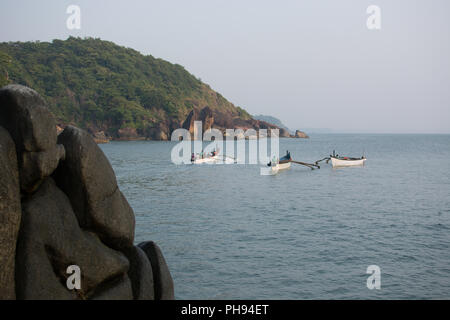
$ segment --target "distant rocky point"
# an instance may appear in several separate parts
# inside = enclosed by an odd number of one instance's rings
[[[73,126],[57,129],[54,119],[40,96],[32,89],[19,85],[9,85],[0,89],[0,288],[0,299],[108,299],[174,299],[173,279],[159,247],[151,241],[134,246],[135,218],[133,210],[118,187],[115,174],[109,162],[90,134]],[[81,289],[69,289],[66,284],[68,277],[67,268],[72,265],[79,266],[81,273]],[[100,134],[96,137],[101,140],[105,137]]]
[[[285,125],[279,119],[272,116],[262,115],[256,115],[252,118],[259,120],[272,124],[280,128],[280,137],[302,138],[309,138],[309,136],[305,133],[299,130],[296,130],[295,132],[291,130]]]
[[[296,138],[309,138],[309,137],[306,133],[299,130],[296,130],[294,136]]]
[[[253,115],[252,117],[255,119],[267,122],[277,126],[281,129],[284,129],[289,132],[289,134],[293,135],[294,133],[293,131],[289,129],[286,125],[283,124],[281,120],[275,117],[267,115],[263,115],[262,114],[258,115]]]

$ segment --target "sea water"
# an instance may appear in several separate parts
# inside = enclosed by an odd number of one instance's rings
[[[450,135],[415,135],[317,134],[308,139],[280,139],[280,155],[289,150],[294,160],[312,162],[327,156],[334,150],[341,155],[360,156],[364,153],[368,160],[364,167],[333,169],[330,164],[321,163],[321,170],[313,170],[296,164],[274,176],[260,176],[258,165],[174,165],[170,159],[170,152],[175,143],[150,141],[112,142],[101,146],[114,168],[120,187],[136,214],[136,243],[153,239],[161,248],[174,278],[176,299],[450,299]],[[370,290],[367,285],[367,268],[371,265],[379,266],[381,288]]]

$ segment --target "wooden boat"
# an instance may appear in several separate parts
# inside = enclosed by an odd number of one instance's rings
[[[331,159],[332,167],[342,167],[359,166],[363,166],[366,160],[366,158],[365,157],[357,158],[343,157],[331,156],[330,159]]]
[[[218,149],[216,150],[215,150],[211,153],[206,156],[207,157],[202,157],[198,154],[196,155],[192,154],[191,159],[191,163],[193,164],[212,163],[223,160],[223,156],[219,155],[219,149]]]
[[[284,157],[280,158],[278,163],[279,169],[279,170],[283,170],[288,169],[290,168],[292,159],[289,151],[287,151],[287,153]]]
[[[315,165],[317,165],[322,161],[326,161],[327,164],[331,159],[332,167],[344,167],[359,166],[363,166],[366,160],[365,156],[363,156],[359,158],[348,157],[344,156],[339,156],[333,149],[333,154],[329,156],[315,162]]]
[[[272,161],[268,163],[266,167],[264,167],[260,168],[260,174],[263,175],[274,175],[278,173],[279,171],[289,169],[291,165],[291,161],[292,161],[289,151],[288,151],[286,155],[278,160],[279,161]]]
[[[196,159],[194,161],[190,161],[194,164],[211,163],[213,163],[222,160],[222,157],[217,155],[216,156],[212,156],[204,158],[200,158]]]

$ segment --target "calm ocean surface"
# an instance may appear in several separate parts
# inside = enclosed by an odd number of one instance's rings
[[[116,171],[119,185],[136,213],[136,243],[147,240],[156,241],[162,249],[174,279],[176,299],[394,299],[437,298],[450,299],[450,135],[312,135],[311,139],[280,139],[280,154],[290,149],[293,160],[312,162],[328,155],[335,149],[338,153],[359,156],[364,152],[368,159],[365,167],[336,169],[324,163],[321,169],[313,171],[305,167],[293,164],[291,169],[274,176],[259,176],[259,165],[175,165],[170,162],[170,152],[175,142],[114,142],[101,146]],[[366,286],[368,265],[378,265],[381,269],[381,290],[369,290]]]

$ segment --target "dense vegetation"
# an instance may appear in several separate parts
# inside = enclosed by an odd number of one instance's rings
[[[0,87],[9,83],[19,83],[33,88],[43,96],[60,124],[74,124],[93,132],[101,130],[114,137],[120,129],[134,129],[143,136],[149,129],[163,126],[169,128],[179,126],[193,108],[201,108],[208,106],[215,112],[246,120],[252,117],[244,110],[235,106],[180,66],[151,56],[146,56],[132,49],[122,47],[110,42],[89,38],[83,39],[70,37],[66,40],[55,40],[51,43],[43,42],[18,42],[0,43]]]

